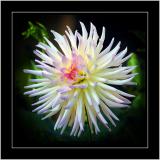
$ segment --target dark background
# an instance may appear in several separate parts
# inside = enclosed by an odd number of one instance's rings
[[[85,146],[99,147],[97,146],[116,147],[121,146],[126,147],[131,146],[129,147],[137,146],[141,147],[146,146],[146,138],[147,134],[146,127],[146,97],[146,74],[147,76],[146,69],[147,65],[146,60],[146,40],[147,30],[146,21],[147,23],[146,14],[130,13],[116,13],[91,14],[87,13],[83,14],[69,14],[68,17],[72,16],[75,25],[72,24],[72,28],[78,28],[80,29],[78,21],[84,22],[88,30],[89,28],[89,22],[94,23],[100,35],[101,33],[102,26],[106,26],[106,38],[105,43],[107,46],[112,37],[115,37],[116,42],[121,41],[123,50],[125,46],[128,46],[129,52],[135,52],[138,56],[143,74],[144,78],[144,82],[139,90],[144,96],[143,102],[138,105],[133,104],[128,110],[114,111],[121,121],[117,123],[117,128],[111,127],[113,132],[109,133],[101,125],[102,133],[98,136],[89,137],[89,129],[85,129],[86,133],[79,138],[69,137],[67,133],[60,137],[59,132],[52,132],[53,124],[54,124],[52,120],[41,121],[39,116],[31,112],[32,109],[30,105],[33,100],[23,95],[22,85],[26,83],[27,80],[22,71],[26,67],[30,67],[31,61],[29,60],[34,60],[33,50],[35,49],[36,41],[30,38],[25,40],[21,33],[27,29],[28,21],[35,23],[37,21],[41,23],[49,30],[54,29],[63,34],[63,30],[58,26],[64,27],[65,23],[60,23],[60,20],[67,16],[64,14],[25,14],[15,13],[13,19],[13,59],[14,65],[12,66],[14,71],[13,84],[13,101],[14,99],[13,108],[14,121],[13,126],[13,137],[14,147],[29,146],[39,146],[37,147],[46,146]],[[137,5],[136,3],[116,3],[117,9],[115,7],[115,3],[104,3],[98,4],[92,2],[93,6],[89,8],[81,3],[65,3],[61,7],[58,3],[47,3],[47,6],[43,3],[39,3],[38,8],[34,7],[38,3],[31,3],[31,5],[24,3],[22,4],[31,11],[49,9],[46,11],[61,10],[65,10],[67,6],[69,10],[97,10],[110,11],[119,10],[132,11],[130,10],[144,11],[149,10],[150,26],[149,30],[153,32],[148,35],[153,39],[156,37],[155,31],[158,27],[153,28],[153,24],[157,9],[153,4],[145,2],[146,6],[142,2]],[[10,27],[12,25],[8,22],[11,18],[6,13],[11,11],[22,10],[24,9],[17,7],[22,5],[17,5],[2,3],[5,10],[3,10],[7,17],[3,18],[4,24],[7,24],[4,19],[6,19]],[[155,101],[152,102],[153,109],[149,108],[149,114],[154,114],[152,121],[155,124],[158,106],[157,106]],[[121,157],[125,157],[129,155],[124,155],[127,151],[123,154],[116,150],[110,150],[106,153],[110,157],[117,157],[117,154],[112,155],[109,153],[120,153]],[[153,46],[159,42],[150,40],[149,43],[151,44],[149,50],[156,53]],[[7,25],[3,25],[2,28],[4,32],[9,38],[11,31],[6,29]],[[6,70],[10,68],[10,64],[6,65],[5,60],[2,64],[4,64]],[[153,65],[152,66],[155,70],[155,65],[152,58],[156,56],[152,54],[150,61],[152,60]],[[4,85],[8,82],[3,80],[4,87],[9,90],[9,85]],[[154,134],[158,132],[150,132],[150,136],[155,140]],[[155,145],[149,141],[151,149],[155,149]],[[136,35],[135,32],[144,35],[143,38]],[[147,157],[147,151],[145,149],[143,157]],[[150,156],[154,156],[152,150],[150,150]],[[11,138],[8,138],[6,142],[10,143]],[[137,87],[134,87],[132,91],[136,91]],[[46,157],[38,151],[38,152],[42,157]],[[133,158],[139,154],[132,154]],[[8,129],[9,132],[4,133],[11,133],[12,130]],[[158,94],[156,94],[154,98],[158,98]],[[104,156],[105,151],[101,150]],[[149,76],[154,76],[152,72]],[[4,95],[8,96],[6,91]],[[89,153],[94,155],[93,151]],[[40,157],[38,154],[34,157]],[[7,61],[7,57],[3,55]],[[150,125],[150,127],[154,127],[154,125]],[[80,157],[84,157],[83,155],[79,155]],[[8,49],[4,44],[6,50]],[[8,100],[6,104],[10,103]],[[13,10],[10,9],[14,6]],[[153,86],[151,90],[153,92]],[[140,153],[140,150],[136,152]],[[61,157],[65,157],[62,154]],[[94,157],[90,155],[89,157]],[[128,151],[128,153],[132,150]]]

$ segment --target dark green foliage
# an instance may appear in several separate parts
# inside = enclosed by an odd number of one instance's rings
[[[37,24],[33,24],[33,23],[29,21],[28,23],[29,25],[28,29],[21,34],[26,38],[30,38],[30,37],[40,42],[45,42],[43,37],[47,37],[48,39],[48,32],[44,25],[38,22],[35,23]]]

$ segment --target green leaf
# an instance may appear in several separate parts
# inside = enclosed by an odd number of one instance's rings
[[[138,57],[134,52],[132,56],[128,61],[128,66],[138,66],[131,72],[133,73],[137,73],[139,74],[135,76],[134,80],[140,87],[142,84],[142,72],[140,67],[140,63],[138,59]]]
[[[37,24],[33,24],[33,23],[29,21],[28,23],[29,25],[28,29],[26,31],[22,32],[22,34],[24,37],[25,38],[30,38],[30,37],[36,40],[36,41],[45,42],[44,39],[44,37],[48,37],[47,38],[49,37],[48,32],[44,25],[38,22],[35,23]]]

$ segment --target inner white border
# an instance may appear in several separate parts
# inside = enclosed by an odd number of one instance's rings
[[[129,149],[135,148],[142,149],[146,149],[150,148],[148,146],[149,141],[148,137],[149,133],[148,127],[149,129],[148,121],[149,117],[148,112],[148,98],[147,98],[149,93],[148,90],[148,57],[148,32],[149,24],[148,26],[149,16],[149,12],[146,11],[142,12],[141,11],[137,12],[132,12],[126,11],[121,12],[117,11],[103,12],[105,11],[100,12],[102,11],[91,11],[79,12],[81,11],[75,12],[76,11],[70,12],[58,12],[60,11],[52,12],[37,11],[33,12],[19,11],[13,11],[15,12],[11,12],[11,79],[12,77],[11,86],[11,91],[12,95],[11,100],[11,148],[14,149],[23,149],[27,148],[36,149],[36,148],[41,149],[46,149],[51,148],[58,149],[62,148],[69,149],[69,148],[76,149],[80,148],[91,149],[89,148],[95,149],[99,149],[104,148],[111,149],[115,148],[116,149],[124,149],[122,148]],[[146,13],[147,15],[147,65],[146,63],[147,69],[147,96],[145,97],[147,100],[147,146],[145,147],[14,147],[13,144],[13,66],[12,68],[13,64],[13,14],[15,14],[16,13],[67,13],[65,14],[71,13],[69,14],[78,13],[111,13]]]

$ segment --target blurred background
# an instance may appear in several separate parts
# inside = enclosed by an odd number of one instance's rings
[[[89,146],[96,147],[100,146],[105,147],[145,147],[147,144],[147,105],[146,100],[147,88],[146,84],[147,56],[147,15],[144,13],[90,13],[68,14],[46,13],[13,13],[13,62],[14,74],[13,78],[14,84],[13,127],[13,146],[16,147],[39,147],[46,146],[55,147],[76,146],[74,147]],[[53,36],[50,31],[52,29],[64,35],[66,29],[66,25],[70,26],[74,32],[76,28],[81,33],[79,21],[83,21],[89,33],[90,23],[91,22],[96,26],[98,35],[101,35],[102,27],[105,26],[106,30],[106,38],[104,43],[104,47],[108,45],[112,38],[115,37],[115,41],[114,46],[121,40],[121,51],[127,46],[128,48],[128,53],[134,53],[131,59],[127,63],[127,65],[138,65],[134,72],[138,72],[140,74],[133,79],[137,84],[137,86],[123,86],[121,89],[137,96],[130,100],[133,102],[129,108],[115,109],[111,110],[119,117],[120,121],[116,122],[117,127],[115,127],[110,124],[112,130],[110,133],[100,122],[99,124],[101,131],[98,135],[91,135],[87,122],[85,126],[85,131],[79,138],[69,136],[71,128],[66,129],[63,135],[60,135],[60,131],[54,131],[53,129],[57,115],[52,118],[41,121],[42,116],[32,113],[33,106],[30,105],[37,99],[22,95],[26,90],[23,88],[28,84],[28,80],[32,76],[23,73],[23,69],[31,69],[35,68],[34,63],[35,56],[33,53],[35,46],[39,41],[43,41],[43,37],[44,35],[50,39],[55,45]]]

